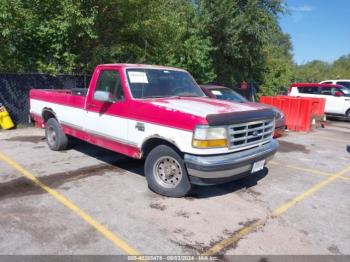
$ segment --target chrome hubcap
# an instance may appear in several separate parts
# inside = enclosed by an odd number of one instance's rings
[[[56,133],[53,128],[49,126],[47,129],[47,138],[48,142],[50,145],[54,145],[56,141]]]
[[[172,157],[166,156],[167,157],[162,157],[157,160],[154,166],[154,172],[155,178],[158,183],[164,187],[169,188],[173,188],[177,186],[180,182],[182,177],[182,170],[177,160]]]

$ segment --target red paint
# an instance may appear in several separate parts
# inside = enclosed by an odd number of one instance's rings
[[[42,117],[32,114],[31,113],[31,117],[35,123],[35,127],[40,128],[42,128],[44,124],[44,121]]]
[[[217,107],[219,113],[230,113],[236,111],[241,111],[239,102],[235,110],[232,107],[232,102],[216,100],[211,100],[207,98],[199,97],[190,97],[167,99],[133,99],[129,90],[125,73],[126,68],[154,68],[154,66],[145,65],[115,64],[109,65],[101,65],[97,66],[91,80],[89,90],[87,94],[85,104],[85,97],[72,94],[71,90],[31,90],[30,95],[31,98],[72,107],[84,109],[88,111],[101,113],[130,119],[140,121],[191,131],[198,125],[203,125],[208,124],[206,117],[195,116],[195,115],[177,110],[169,110],[153,105],[152,102],[168,103],[170,101],[176,99],[182,99],[190,102],[195,101],[203,103],[203,111],[205,111],[205,106],[208,105]],[[117,70],[120,76],[125,97],[126,100],[108,104],[93,100],[93,95],[97,81],[102,70]],[[261,105],[249,103],[252,110],[261,109]],[[158,68],[173,70],[174,68],[169,67],[162,67],[156,66]]]
[[[139,148],[135,147],[125,144],[90,134],[81,130],[73,128],[69,126],[65,125],[61,125],[64,133],[75,137],[79,139],[101,147],[109,149],[118,153],[121,153],[134,158],[141,159],[141,151]],[[32,114],[31,117],[35,122],[35,126],[39,128],[44,128],[44,121],[42,117]]]
[[[81,130],[75,129],[71,127],[64,125],[62,125],[63,132],[67,134],[101,147],[106,148],[113,151],[135,158],[140,159],[141,157],[141,152],[139,148],[135,147],[129,145],[114,141],[104,138],[90,134]]]
[[[30,98],[56,104],[62,105],[87,111],[135,120],[173,128],[191,131],[198,125],[208,125],[205,112],[207,107],[211,108],[210,113],[213,114],[240,112],[244,106],[246,110],[258,110],[265,107],[255,103],[234,103],[227,101],[215,100],[204,97],[159,98],[151,99],[134,99],[129,89],[125,70],[129,68],[157,68],[167,70],[176,70],[183,71],[185,70],[167,67],[143,65],[119,64],[98,65],[92,76],[86,97],[74,94],[71,90],[38,90],[32,89],[30,92]],[[113,70],[118,71],[124,93],[124,100],[113,103],[102,102],[93,100],[93,96],[100,74],[104,70]],[[67,126],[63,126],[64,132],[68,134],[89,142],[129,156],[138,158],[141,156],[140,149],[135,147],[104,138]],[[187,107],[191,107],[191,102],[195,102],[203,107],[203,115],[199,113],[196,115],[190,112]],[[174,100],[178,100],[185,101],[185,109],[171,109],[170,106],[176,104]],[[39,117],[33,117],[39,127],[44,121]]]
[[[47,90],[31,89],[30,92],[30,98],[33,99],[44,101],[52,103],[64,105],[77,108],[83,108],[84,106],[85,101],[85,97],[72,94],[71,90]]]
[[[321,98],[296,97],[286,96],[278,96],[274,97],[270,96],[260,96],[260,102],[277,107],[280,110],[284,113],[286,120],[286,125],[289,130],[298,131],[305,131],[307,132],[311,130],[311,122],[313,117],[324,117],[325,99]]]

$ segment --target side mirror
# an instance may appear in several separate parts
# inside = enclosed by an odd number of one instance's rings
[[[335,94],[336,97],[340,97],[343,96],[342,92],[338,91],[336,91]]]
[[[93,96],[93,99],[97,101],[103,102],[107,102],[112,103],[115,101],[113,97],[112,93],[111,93],[107,91],[96,91]]]

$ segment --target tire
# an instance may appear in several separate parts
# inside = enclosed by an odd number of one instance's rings
[[[346,113],[347,120],[350,122],[350,108]]]
[[[164,145],[159,145],[152,150],[148,155],[145,161],[145,174],[148,185],[151,190],[161,195],[172,197],[183,197],[188,194],[191,189],[191,184],[189,180],[188,175],[183,159],[175,150],[168,146]]]
[[[68,145],[68,138],[62,130],[60,125],[56,119],[55,118],[51,118],[46,122],[45,127],[45,133],[46,141],[50,149],[54,151],[58,151],[66,149]]]

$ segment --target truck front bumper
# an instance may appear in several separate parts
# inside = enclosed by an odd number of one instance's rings
[[[188,173],[190,177],[191,183],[196,184],[204,185],[217,184],[239,179],[249,175],[250,174],[254,163],[261,160],[265,160],[265,164],[272,159],[278,148],[278,143],[275,139],[261,146],[246,150],[223,155],[204,156],[185,154],[184,158]]]

